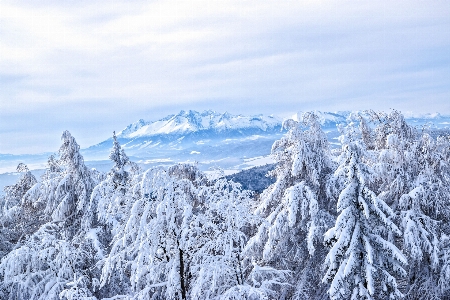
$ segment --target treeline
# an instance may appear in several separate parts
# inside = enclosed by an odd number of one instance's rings
[[[249,169],[245,169],[233,174],[225,176],[226,179],[239,183],[243,189],[253,191],[258,194],[262,193],[266,188],[275,182],[275,178],[267,175],[271,171],[275,168],[275,164],[267,164],[265,165],[253,167]]]
[[[348,123],[339,127],[341,148],[332,150],[314,113],[305,113],[301,121],[286,120],[287,134],[273,145],[272,154],[277,166],[267,175],[277,180],[257,196],[226,178],[212,180],[192,165],[180,164],[167,168],[159,167],[144,171],[130,161],[114,136],[110,158],[115,166],[106,174],[86,168],[78,144],[68,131],[64,132],[58,157],[50,157],[45,174],[38,181],[23,163],[17,166],[22,175],[16,184],[6,187],[0,202],[0,299],[182,299],[449,299],[450,295],[450,138],[408,126],[400,112],[383,113],[370,111],[362,115],[350,115]]]

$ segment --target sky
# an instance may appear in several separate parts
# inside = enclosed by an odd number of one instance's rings
[[[69,130],[83,148],[101,142],[138,119],[155,120],[184,109],[227,111],[234,114],[272,114],[284,116],[297,111],[317,110],[329,111],[373,109],[382,110],[396,109],[412,113],[433,112],[450,115],[450,1],[299,1],[230,1],[226,0],[186,1],[16,1],[0,0],[0,153],[16,154],[50,152],[59,148],[62,130]]]

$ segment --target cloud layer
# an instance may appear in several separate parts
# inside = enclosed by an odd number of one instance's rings
[[[59,143],[58,135],[65,129],[69,129],[84,147],[97,142],[139,118],[153,119],[184,109],[212,109],[237,113],[268,113],[281,114],[301,110],[396,109],[405,111],[450,113],[450,3],[446,1],[138,1],[30,1],[1,1],[0,9],[0,153],[29,153],[55,150]]]

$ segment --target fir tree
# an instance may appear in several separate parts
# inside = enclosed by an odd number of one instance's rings
[[[335,225],[325,235],[325,241],[331,248],[325,260],[327,271],[322,281],[330,283],[329,295],[331,299],[374,299],[386,297],[393,299],[403,297],[402,293],[399,291],[395,275],[405,276],[406,272],[402,266],[407,264],[407,260],[397,247],[384,238],[391,232],[400,235],[400,231],[392,221],[393,211],[388,205],[378,198],[374,192],[368,188],[369,174],[368,169],[363,162],[363,149],[356,141],[344,146],[343,152],[340,159],[341,163],[335,173],[336,176],[341,176],[345,178],[345,185],[340,194],[337,205],[338,216]]]
[[[333,217],[328,211],[330,208],[326,185],[329,174],[333,167],[325,134],[321,129],[316,115],[308,113],[303,116],[303,122],[289,120],[283,125],[290,129],[286,136],[280,140],[275,142],[272,148],[272,154],[277,163],[275,170],[271,174],[276,178],[276,182],[262,193],[261,197],[262,201],[255,213],[267,216],[259,227],[257,233],[249,242],[247,246],[248,255],[258,256],[260,264],[282,270],[293,270],[293,279],[294,291],[285,286],[280,295],[284,297],[294,297],[299,299],[310,298],[323,293],[323,288],[318,288],[321,269],[321,244],[323,234],[331,224]]]

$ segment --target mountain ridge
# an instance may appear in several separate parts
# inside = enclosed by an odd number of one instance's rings
[[[219,132],[236,129],[252,128],[264,131],[277,127],[281,127],[282,120],[272,115],[266,116],[262,114],[257,115],[245,116],[241,114],[237,115],[233,115],[227,112],[220,113],[210,110],[199,112],[192,110],[187,111],[181,110],[178,114],[170,115],[156,121],[146,121],[142,119],[129,125],[118,133],[116,137],[125,138],[147,137],[162,134],[183,134],[205,130],[211,130]]]
[[[155,121],[148,121],[141,119],[128,125],[116,135],[128,155],[136,161],[146,164],[157,164],[163,162],[169,164],[198,161],[204,164],[206,169],[215,164],[225,168],[239,169],[249,167],[246,160],[250,158],[266,156],[270,153],[273,142],[281,138],[286,131],[282,126],[284,119],[300,120],[303,113],[298,112],[285,119],[272,115],[234,115],[227,112],[217,112],[213,110],[205,110],[201,112],[190,110],[183,110],[176,114],[172,114]],[[338,148],[339,144],[336,138],[339,134],[336,128],[336,123],[346,123],[349,116],[365,112],[349,111],[327,112],[313,111],[317,116],[330,141]],[[26,155],[0,154],[0,169],[4,172],[13,172],[18,162],[24,162],[34,168],[45,165],[48,157],[46,154],[32,154]],[[408,113],[405,118],[409,124],[419,127],[434,126],[433,128],[448,130],[450,123],[450,117],[439,113],[417,114]],[[81,149],[86,161],[105,162],[108,158],[112,143],[112,137],[94,145]]]

